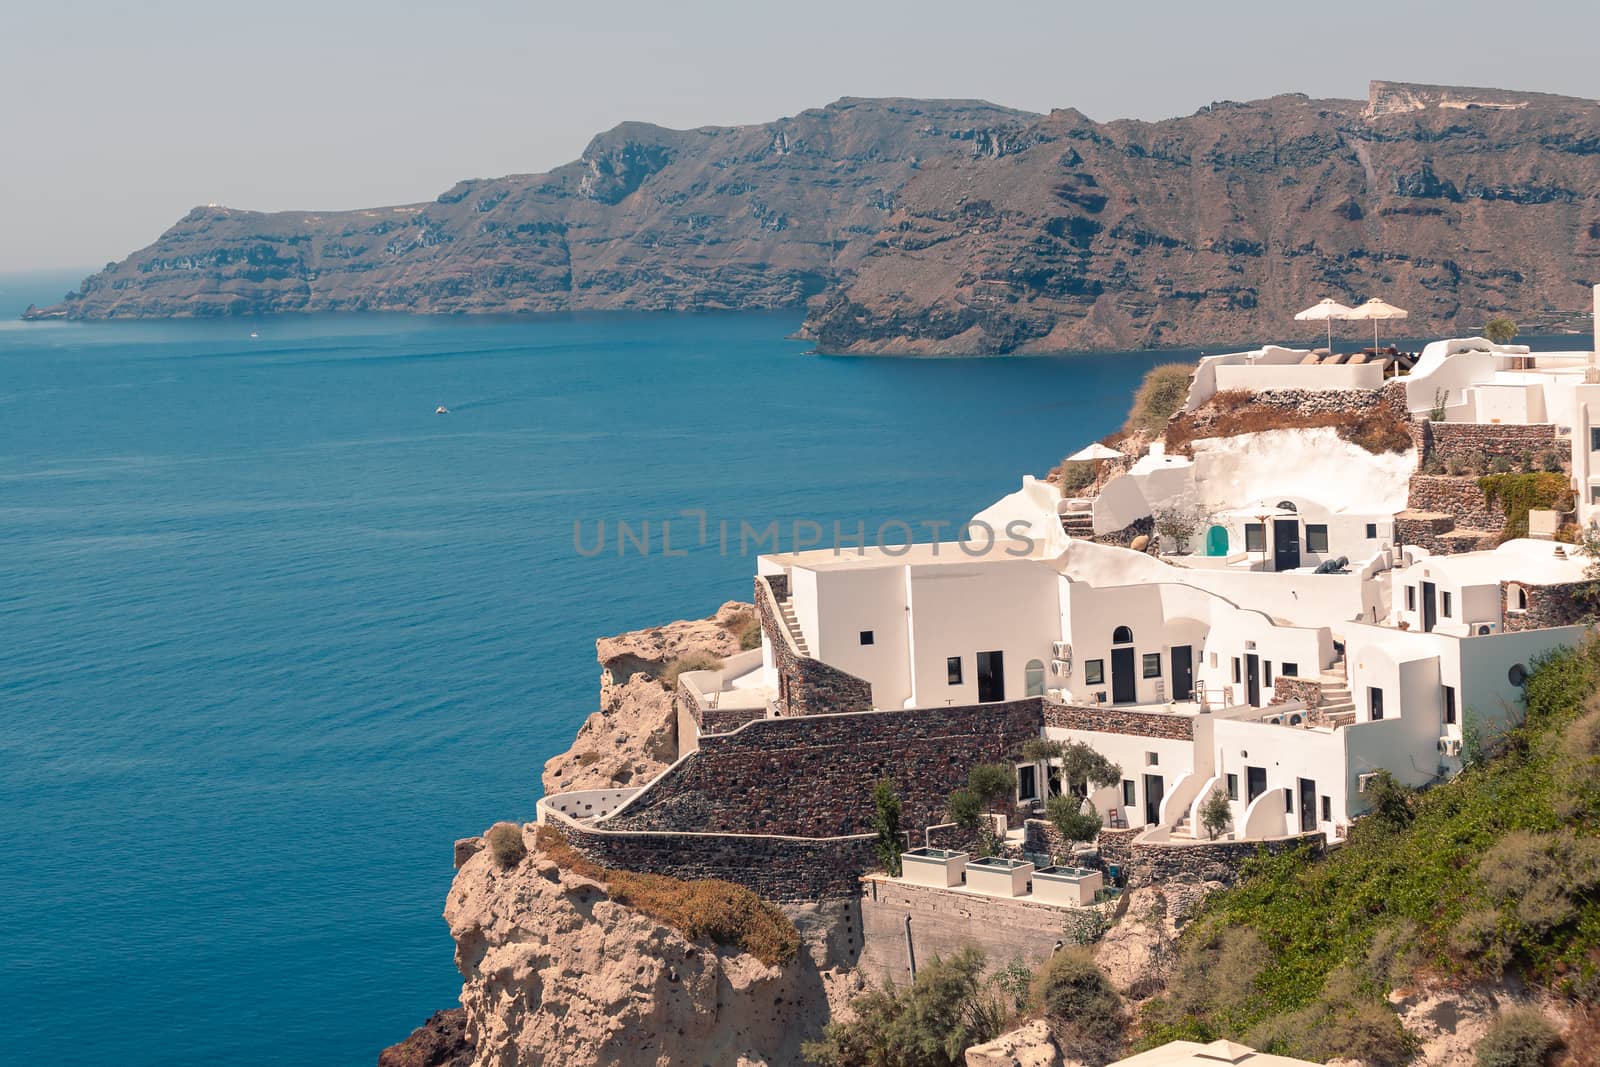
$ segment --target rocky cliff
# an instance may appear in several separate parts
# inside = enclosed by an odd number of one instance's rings
[[[729,601],[707,619],[679,621],[596,641],[597,658],[602,666],[600,708],[585,720],[569,750],[545,762],[542,784],[546,793],[643,785],[678,758],[674,696],[660,678],[670,665],[687,657],[725,658],[741,651],[737,628],[755,617],[752,605]]]
[[[1587,286],[1600,276],[1600,111],[1595,102],[1537,94],[1377,82],[1366,101],[1283,96],[1249,103],[1221,102],[1172,120],[1095,122],[1070,109],[1042,117],[975,101],[848,100],[761,125],[676,131],[630,122],[597,137],[578,160],[546,174],[464,181],[429,203],[346,212],[265,214],[219,207],[197,208],[150,246],[95,275],[43,317],[204,316],[288,311],[385,310],[436,312],[796,307],[811,300],[806,331],[830,352],[971,353],[1197,344],[1294,335],[1291,313],[1327,294],[1352,302],[1377,293],[1412,311],[1411,332],[1477,328],[1493,312],[1550,327],[1588,306]]]

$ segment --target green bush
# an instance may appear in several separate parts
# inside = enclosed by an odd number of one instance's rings
[[[1226,790],[1219,785],[1213,789],[1202,804],[1199,812],[1201,824],[1213,840],[1226,830],[1231,821],[1231,805]]]
[[[986,957],[970,947],[946,959],[936,957],[921,967],[909,987],[898,991],[892,984],[863,994],[850,1003],[854,1016],[849,1022],[829,1022],[820,1040],[805,1043],[801,1051],[808,1062],[823,1067],[960,1067],[966,1048],[999,1036],[1006,1010],[981,979]]]
[[[669,660],[663,667],[658,678],[669,691],[676,689],[679,676],[684,673],[707,670],[720,670],[723,664],[722,660],[715,656],[704,652],[690,652]]]
[[[1094,807],[1075,793],[1070,792],[1052,796],[1047,800],[1045,810],[1046,818],[1069,843],[1094,841],[1103,825],[1101,817]]]
[[[1165,430],[1168,421],[1186,402],[1195,367],[1191,364],[1172,363],[1155,366],[1145,376],[1135,396],[1127,425],[1128,431],[1139,431],[1158,436]]]
[[[969,773],[967,788],[980,797],[985,804],[992,807],[1009,801],[1017,788],[1015,768],[1007,762],[975,765]]]
[[[1514,1008],[1502,1012],[1477,1046],[1476,1067],[1548,1067],[1563,1044],[1555,1027],[1539,1011],[1523,1008]]]
[[[963,787],[952,792],[948,798],[946,812],[949,819],[961,830],[968,833],[976,832],[982,820],[983,812],[983,802],[981,797],[971,789]]]
[[[880,781],[875,785],[873,794],[874,804],[873,828],[876,834],[876,851],[879,862],[890,876],[897,877],[902,873],[901,857],[903,844],[900,822],[901,814],[901,804],[889,781]]]
[[[1490,506],[1498,503],[1507,518],[1502,540],[1526,537],[1528,532],[1528,512],[1532,509],[1551,509],[1564,512],[1573,508],[1574,496],[1567,478],[1564,474],[1547,472],[1511,473],[1511,462],[1504,457],[1496,457],[1491,466],[1492,473],[1479,479],[1478,484]]]
[[[509,869],[516,866],[526,857],[527,853],[521,825],[514,822],[499,822],[490,827],[485,834],[485,840],[497,865],[503,869]]]
[[[1069,495],[1090,485],[1095,480],[1096,474],[1092,464],[1086,461],[1064,461],[1055,473],[1057,483],[1064,495]]]
[[[1507,344],[1517,336],[1519,329],[1516,323],[1510,317],[1501,315],[1491,318],[1485,325],[1483,329],[1483,336],[1490,341],[1497,344]]]
[[[1127,1019],[1121,999],[1086,949],[1067,949],[1056,953],[1039,971],[1033,983],[1033,1004],[1049,1022],[1058,1047],[1065,1056],[1098,1067],[1119,1057],[1125,1046]]]

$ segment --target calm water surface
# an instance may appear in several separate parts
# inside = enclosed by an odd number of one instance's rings
[[[442,908],[453,840],[503,817],[532,817],[541,768],[597,704],[593,637],[714,610],[722,600],[748,597],[753,561],[695,548],[684,558],[580,558],[572,548],[572,521],[661,520],[689,507],[735,521],[962,519],[1119,422],[1140,374],[1171,354],[956,361],[816,358],[785,338],[797,316],[733,315],[486,319],[318,318],[212,323],[0,324],[0,930],[0,998],[7,1004],[7,1061],[35,1064],[365,1064],[459,992]],[[58,296],[66,281],[0,279],[0,318]]]

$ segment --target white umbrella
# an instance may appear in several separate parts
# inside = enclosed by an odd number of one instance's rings
[[[1353,320],[1371,319],[1374,325],[1374,350],[1378,345],[1378,320],[1403,319],[1409,316],[1407,311],[1393,306],[1374,296],[1350,311],[1346,318]]]
[[[1121,452],[1097,442],[1084,448],[1068,457],[1068,461],[1084,461],[1114,459],[1126,455]]]
[[[1295,321],[1326,321],[1328,325],[1328,348],[1331,353],[1331,322],[1336,319],[1347,319],[1352,309],[1329,298],[1325,298],[1317,304],[1294,315]]]

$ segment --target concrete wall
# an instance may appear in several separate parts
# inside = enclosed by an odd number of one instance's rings
[[[1294,364],[1235,364],[1217,366],[1215,374],[1216,390],[1243,389],[1253,391],[1276,390],[1302,390],[1311,391],[1356,390],[1373,391],[1382,387],[1384,379],[1383,366],[1376,362],[1353,365],[1309,366]]]

